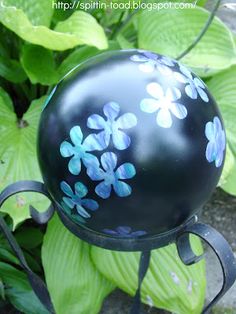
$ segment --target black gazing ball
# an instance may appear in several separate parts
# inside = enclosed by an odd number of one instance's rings
[[[61,212],[79,228],[98,235],[115,238],[146,238],[162,234],[178,227],[194,215],[207,200],[215,188],[220,177],[224,161],[226,141],[222,118],[214,100],[203,81],[182,64],[164,56],[141,50],[126,50],[102,53],[82,63],[67,75],[56,87],[49,97],[41,116],[38,137],[38,157],[44,181],[48,190]]]

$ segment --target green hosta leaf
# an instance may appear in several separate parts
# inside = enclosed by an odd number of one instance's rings
[[[80,240],[64,227],[57,216],[55,215],[48,227],[44,240],[42,250],[42,259],[48,288],[57,314],[63,314],[67,313],[74,314],[94,314],[99,312],[104,298],[113,290],[114,286],[101,275],[96,269],[90,258],[90,251],[91,247],[86,243]]]
[[[34,26],[30,21],[25,13],[20,8],[5,6],[3,3],[0,10],[0,22],[23,39],[33,44],[36,44],[52,50],[64,50],[72,48],[76,46],[85,44],[97,47],[99,49],[107,49],[107,40],[104,32],[101,26],[99,25],[94,17],[87,13],[82,11],[76,11],[65,21],[58,23],[55,30],[51,30],[44,26]]]
[[[50,314],[44,307],[38,299],[34,293],[28,282],[27,276],[21,271],[6,263],[0,262],[0,276],[4,284],[6,285],[5,290],[5,295],[16,308],[20,311],[26,314]]]
[[[157,11],[144,11],[139,15],[138,22],[138,36],[139,48],[147,49],[156,52],[173,57],[175,58],[187,48],[196,38],[208,19],[210,13],[203,8],[197,7],[194,9],[181,9],[177,10],[169,9]],[[209,76],[213,74],[229,67],[236,62],[236,49],[232,34],[228,28],[218,18],[214,18],[213,22],[207,32],[201,40],[187,56],[183,58],[183,62],[192,68],[197,73],[202,76]]]
[[[76,49],[66,58],[63,61],[59,67],[58,70],[61,79],[64,75],[65,75],[71,70],[82,62],[89,58],[101,53],[101,51],[94,47],[91,47],[85,46]],[[111,41],[110,40],[108,49],[111,50],[120,49],[120,47],[117,42],[113,41]]]
[[[50,22],[52,17],[53,11],[53,9],[52,0],[39,0],[41,1],[35,0],[16,0],[18,1],[10,0],[2,0],[3,4],[6,6],[16,7],[17,9],[21,9],[27,16],[33,25],[41,25],[50,26]]]
[[[68,33],[73,34],[80,44],[85,44],[96,47],[100,49],[107,49],[107,40],[104,33],[103,28],[99,25],[94,17],[82,11],[78,11],[74,13],[66,20],[58,23],[55,29],[55,31],[63,33]]]
[[[227,155],[224,170],[228,175],[224,174],[223,180],[221,187],[227,192],[231,194],[236,195],[236,135],[236,126],[235,122],[236,112],[236,79],[235,81],[236,73],[236,65],[227,70],[218,74],[208,81],[207,84],[209,88],[220,108],[224,121],[225,125],[228,144]]]
[[[100,51],[94,47],[89,47],[85,46],[76,49],[66,58],[64,60],[59,67],[58,70],[60,77],[60,78],[64,77],[67,73],[79,64],[87,59],[100,53]]]
[[[57,72],[55,68],[55,64],[52,52],[42,47],[34,45],[25,45],[23,48],[21,60],[22,65],[30,80],[34,84],[39,83],[43,85],[52,85],[58,82],[59,77]]]
[[[17,121],[16,115],[13,111],[10,97],[0,88],[0,131],[1,135],[0,144],[0,191],[9,184],[19,180],[37,180],[41,181],[41,176],[38,165],[36,154],[36,137],[38,122],[42,106],[45,100],[45,97],[33,101],[29,109],[23,118],[25,122],[25,127],[19,127]],[[29,218],[29,204],[40,210],[45,210],[49,203],[46,198],[36,193],[22,193],[14,196],[6,201],[0,211],[7,213],[12,217],[14,228],[19,223]]]
[[[151,262],[146,276],[142,285],[142,300],[144,303],[168,310],[177,314],[199,314],[203,306],[206,282],[205,277],[205,266],[204,261],[191,266],[185,266],[179,259],[175,245],[171,245],[157,250],[152,251]],[[93,261],[102,274],[115,283],[121,289],[133,296],[137,288],[138,276],[138,269],[140,253],[130,253],[110,251],[95,247],[92,247],[92,257]],[[202,250],[199,240],[192,237],[192,243],[196,252],[200,253]]]
[[[135,45],[127,40],[122,34],[120,34],[117,36],[117,40],[119,44],[122,49],[134,49],[135,47]]]
[[[19,62],[16,60],[10,59],[6,57],[4,57],[0,55],[0,76],[1,76],[7,80],[12,82],[15,83],[20,83],[26,80],[28,78],[27,77]]]

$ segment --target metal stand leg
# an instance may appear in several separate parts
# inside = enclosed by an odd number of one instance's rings
[[[54,314],[55,312],[53,305],[51,301],[49,293],[45,284],[41,278],[31,270],[25,259],[24,255],[22,251],[9,228],[2,217],[0,215],[0,229],[8,241],[12,249],[19,260],[21,266],[27,274],[29,281],[35,293],[41,302],[50,313]],[[20,181],[10,185],[0,193],[0,208],[6,200],[11,196],[17,193],[29,191],[37,192],[43,194],[49,198],[50,197],[43,184],[39,182],[31,181]],[[46,212],[40,213],[34,208],[31,205],[31,215],[34,220],[39,223],[46,223],[52,216],[54,212],[54,207],[53,202]]]
[[[208,313],[213,306],[217,303],[230,288],[234,283],[236,279],[236,260],[230,246],[223,236],[220,233],[210,226],[202,223],[196,223],[184,229],[179,235],[176,242],[179,255],[184,264],[191,265],[197,262],[202,259],[205,255],[196,256],[191,247],[189,236],[189,234],[193,234],[198,236],[208,244],[212,249],[216,255],[220,263],[222,269],[223,275],[223,283],[222,287],[220,291],[214,299],[204,308],[202,313],[204,314]]]

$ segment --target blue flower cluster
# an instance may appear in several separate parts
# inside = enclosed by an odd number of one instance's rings
[[[140,51],[140,54],[134,55],[130,57],[131,60],[138,63],[139,69],[143,72],[148,73],[156,70],[161,74],[167,78],[176,80],[177,83],[186,84],[184,89],[187,96],[194,100],[198,98],[198,95],[205,103],[209,102],[208,94],[205,91],[205,84],[198,78],[193,76],[191,72],[187,68],[182,65],[179,65],[179,72],[174,71],[174,67],[179,63],[166,57],[155,54],[150,52]],[[170,128],[172,125],[172,118],[171,114],[175,116],[178,119],[184,119],[187,115],[187,108],[178,101],[181,100],[181,92],[178,87],[168,88],[165,92],[161,85],[155,82],[150,82],[146,88],[147,92],[152,98],[146,98],[141,101],[140,108],[143,112],[150,113],[157,112],[156,121],[159,126],[165,128]]]
[[[103,110],[105,118],[97,114],[91,115],[87,121],[87,125],[90,129],[99,130],[98,133],[91,134],[84,138],[81,128],[75,125],[70,131],[70,138],[71,142],[63,141],[60,146],[60,152],[63,157],[70,158],[68,165],[68,170],[74,175],[78,175],[81,171],[82,165],[86,166],[86,171],[91,180],[95,181],[99,181],[95,189],[95,193],[101,198],[106,199],[110,197],[112,190],[120,197],[126,197],[130,195],[132,191],[131,186],[123,181],[134,177],[136,173],[134,165],[130,163],[125,163],[118,166],[118,162],[117,155],[112,152],[104,152],[99,160],[91,151],[101,151],[107,149],[111,141],[116,149],[121,150],[127,149],[131,143],[131,139],[123,130],[134,127],[137,123],[137,119],[135,115],[131,113],[126,113],[120,116],[120,105],[114,102],[105,103]],[[60,186],[62,191],[66,195],[63,199],[63,208],[66,208],[66,211],[76,208],[77,214],[84,218],[92,217],[88,210],[93,211],[97,210],[99,206],[97,202],[89,198],[84,198],[88,192],[87,186],[80,182],[75,183],[74,190],[64,180]]]

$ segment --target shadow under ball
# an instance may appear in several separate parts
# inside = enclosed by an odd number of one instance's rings
[[[49,97],[41,116],[38,137],[38,158],[45,185],[56,203],[60,212],[81,229],[98,236],[117,238],[143,239],[164,234],[181,226],[198,212],[216,187],[221,174],[225,156],[225,132],[221,116],[214,100],[203,81],[182,64],[163,56],[142,50],[107,51],[82,63],[72,71],[58,84]]]

